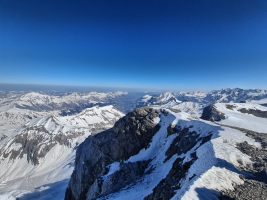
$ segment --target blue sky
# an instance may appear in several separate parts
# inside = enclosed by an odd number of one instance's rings
[[[116,0],[80,1],[38,0],[26,1],[14,0],[0,0],[0,83],[32,83],[45,84],[101,86],[176,89],[212,89],[230,87],[259,88],[267,88],[267,1],[253,0],[201,0],[154,1],[138,0],[134,1]]]

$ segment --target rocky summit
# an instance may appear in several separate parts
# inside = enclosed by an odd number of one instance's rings
[[[266,196],[266,142],[266,134],[258,131],[266,129],[264,124],[256,130],[251,126],[242,126],[242,119],[246,124],[251,120],[266,120],[264,115],[266,108],[262,106],[240,103],[220,103],[211,105],[203,109],[202,117],[198,119],[193,119],[184,112],[166,108],[141,108],[129,113],[121,119],[110,129],[93,136],[89,136],[78,148],[76,156],[75,167],[65,194],[65,200],[119,199],[136,199],[155,200],[160,199],[164,200],[173,199],[238,199],[242,200],[249,196],[261,200]],[[234,123],[239,117],[241,127],[236,127]],[[247,188],[243,191],[242,187]]]
[[[159,116],[159,112],[152,109],[138,109],[128,114],[117,122],[112,129],[107,130],[94,136],[87,138],[79,147],[77,151],[75,165],[75,169],[73,173],[67,190],[65,200],[78,199],[94,199],[111,193],[117,191],[125,186],[125,184],[133,182],[143,175],[148,164],[148,161],[129,163],[124,163],[129,157],[138,153],[142,148],[147,148],[152,138],[159,128],[159,125],[155,123],[155,119]],[[107,179],[101,178],[109,173],[109,165],[115,162],[118,162],[120,167],[119,171],[110,176]]]

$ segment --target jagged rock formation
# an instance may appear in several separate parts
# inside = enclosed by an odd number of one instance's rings
[[[86,139],[78,149],[75,164],[75,169],[68,187],[65,198],[66,200],[87,199],[85,198],[92,199],[114,192],[123,187],[125,183],[133,181],[141,175],[142,176],[147,165],[147,162],[140,162],[123,164],[123,161],[128,159],[129,157],[138,153],[142,149],[147,147],[153,136],[160,127],[153,121],[159,116],[159,112],[152,109],[138,109],[128,114],[123,118],[117,122],[113,128]],[[121,162],[121,170],[113,176],[106,180],[100,178],[108,173],[108,165],[113,162]],[[127,177],[126,181],[123,177]]]
[[[223,119],[225,119],[225,115],[221,112],[216,109],[214,105],[210,105],[206,107],[203,110],[203,112],[201,118],[205,120],[214,121],[219,121]]]
[[[160,183],[152,190],[154,191],[143,199],[147,200],[156,200],[160,199],[165,200],[171,199],[175,194],[175,192],[181,188],[181,180],[185,179],[189,169],[192,165],[198,158],[195,151],[190,154],[191,159],[189,161],[185,161],[185,156],[176,159],[171,169],[166,177],[160,181]],[[175,132],[180,134],[175,138],[173,142],[170,146],[166,153],[166,159],[170,159],[173,155],[181,155],[185,154],[194,148],[198,149],[202,145],[210,140],[212,135],[210,134],[202,138],[198,133],[194,131],[190,131],[190,128],[185,128],[177,127]],[[191,179],[194,177],[190,177]]]
[[[242,178],[244,180],[244,184],[240,185],[235,185],[234,190],[227,190],[222,192],[220,199],[225,200],[229,200],[233,199],[240,200],[250,199],[261,200],[265,199],[267,196],[267,149],[266,151],[267,143],[267,135],[264,133],[259,133],[252,131],[235,127],[231,127],[240,130],[250,137],[261,143],[262,148],[257,148],[251,145],[246,142],[238,143],[237,146],[238,149],[245,154],[250,156],[254,164],[245,166],[240,169],[243,173]]]
[[[226,122],[232,124],[237,119],[243,119],[246,123],[250,120],[267,120],[263,118],[260,119],[254,115],[239,111],[243,108],[260,110],[265,113],[265,108],[251,104],[215,104],[204,109],[202,118],[210,122],[199,119],[193,120],[187,115],[167,109],[156,109],[143,108],[130,113],[124,118],[118,121],[112,129],[90,137],[78,148],[74,171],[65,195],[65,200],[118,199],[136,199],[155,200],[160,199],[164,200],[173,199],[197,199],[206,196],[212,199],[218,198],[225,199],[237,198],[242,200],[246,197],[242,194],[255,189],[250,196],[262,200],[262,195],[266,195],[266,150],[265,135],[246,129],[222,124]],[[160,129],[156,124],[154,119],[159,116]],[[242,186],[247,189],[244,192]]]
[[[169,199],[174,196],[176,190],[181,187],[181,181],[187,176],[189,168],[198,158],[195,152],[198,148],[210,140],[212,135],[210,132],[201,133],[190,129],[194,126],[184,127],[168,124],[172,122],[170,119],[175,119],[167,110],[161,110],[161,115],[158,110],[143,108],[130,113],[125,117],[118,121],[112,129],[103,132],[97,135],[89,137],[79,148],[76,157],[75,168],[66,193],[65,200],[104,199],[108,196],[117,192],[128,185],[134,184],[142,179],[147,175],[154,172],[155,168],[169,163],[173,163],[165,177],[156,184],[150,194],[144,195],[144,199],[150,200],[163,199]],[[152,137],[159,137],[158,134],[166,135],[158,141],[154,141],[162,148],[164,148],[163,154],[160,158],[162,162],[157,161],[156,155],[159,150],[152,145]],[[143,159],[139,159],[134,162],[128,158],[134,155],[138,157],[141,149],[146,149],[154,155]],[[159,131],[159,125],[155,124],[154,119],[160,115],[162,119],[169,119],[163,120],[161,129]],[[149,148],[153,149],[156,152],[151,152]],[[163,142],[168,138],[170,142]],[[189,152],[194,149],[191,153]]]

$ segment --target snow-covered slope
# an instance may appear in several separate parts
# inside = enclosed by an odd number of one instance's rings
[[[201,115],[202,113],[202,111],[204,107],[205,106],[201,104],[196,102],[182,102],[173,106],[169,107],[169,109],[176,111],[181,111],[185,112],[189,114],[193,117],[196,117]]]
[[[112,106],[96,107],[88,108],[76,115],[70,116],[60,116],[50,115],[43,117],[34,119],[27,123],[20,129],[16,130],[19,131],[11,137],[4,138],[1,143],[0,154],[0,194],[5,193],[5,195],[18,196],[32,191],[37,187],[68,179],[73,169],[73,164],[76,146],[81,143],[84,139],[90,135],[109,128],[120,118],[124,115]]]
[[[253,100],[249,100],[250,103],[253,103],[262,105],[267,106],[267,98],[262,98],[264,99]]]
[[[221,119],[214,122],[198,118],[177,109],[163,109],[159,107],[151,110],[147,108],[140,109],[127,115],[118,122],[111,131],[103,132],[96,136],[90,137],[80,146],[77,154],[74,172],[65,197],[66,200],[89,199],[143,199],[147,200],[166,199],[180,199],[184,200],[230,198],[237,196],[244,200],[243,196],[247,196],[252,199],[265,199],[267,190],[266,181],[263,177],[266,169],[266,149],[267,133],[266,108],[259,105],[252,104],[236,103],[231,104],[217,103],[210,109],[206,109],[206,116],[220,113]],[[124,146],[128,146],[127,152],[124,152]],[[111,147],[109,137],[113,138]],[[127,136],[128,140],[124,140],[123,135]],[[109,155],[110,149],[114,152]]]
[[[224,117],[223,119],[216,123],[237,127],[238,127],[262,133],[267,133],[266,124],[267,126],[267,107],[262,106],[257,104],[247,103],[248,104],[240,103],[232,103],[228,104],[222,103],[218,103],[214,105],[215,109],[220,112],[223,113]]]

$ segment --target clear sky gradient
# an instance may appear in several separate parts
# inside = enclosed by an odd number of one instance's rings
[[[267,88],[267,1],[263,0],[189,0],[157,1],[137,0],[133,1],[123,0],[86,0],[82,1],[54,0],[0,0],[0,83],[31,83],[46,84],[133,87],[183,89],[212,89],[228,87],[261,88]]]

